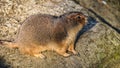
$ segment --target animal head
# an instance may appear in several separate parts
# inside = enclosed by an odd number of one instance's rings
[[[70,24],[73,26],[81,25],[84,26],[87,22],[86,23],[87,19],[87,15],[86,17],[83,13],[79,12],[70,12],[66,14],[66,17],[69,25]]]

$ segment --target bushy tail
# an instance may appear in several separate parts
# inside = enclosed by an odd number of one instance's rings
[[[18,45],[16,43],[5,41],[1,41],[0,39],[0,44],[10,48],[18,48]]]

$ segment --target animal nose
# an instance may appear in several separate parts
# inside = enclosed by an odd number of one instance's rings
[[[88,21],[88,16],[85,15],[84,17],[85,21],[86,24]]]
[[[83,16],[86,18],[88,18],[88,16],[86,15]]]
[[[88,22],[88,18],[86,16],[85,20],[86,24]]]

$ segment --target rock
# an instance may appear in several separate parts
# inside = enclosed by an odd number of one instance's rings
[[[120,23],[119,17],[120,19],[120,14],[119,9],[120,7],[118,3],[120,3],[120,1],[116,0],[117,1],[111,0],[105,0],[107,4],[107,6],[99,2],[94,0],[93,1],[83,0],[85,1],[81,0],[75,0],[77,3],[84,7],[90,12],[89,14],[95,18],[99,23],[99,27],[98,24],[89,31],[93,30],[93,32],[94,33],[95,30],[95,33],[98,32],[97,33],[97,36],[95,36],[96,34],[94,34],[92,35],[94,35],[95,38],[92,38],[96,41],[93,43],[97,45],[95,49],[94,47],[92,50],[96,50],[92,52],[96,54],[92,54],[92,58],[93,57],[97,56],[96,57],[94,60],[95,62],[97,58],[97,62],[93,64],[93,62],[90,66],[91,68],[95,67],[96,68],[119,68],[120,66],[119,62],[120,58],[119,47],[120,49],[120,25],[119,21]],[[89,38],[90,40],[93,36]],[[90,45],[92,44],[88,43],[86,43]],[[88,32],[87,32],[87,33],[91,34]],[[89,49],[91,48],[89,47],[88,47]],[[93,51],[88,51],[91,52]],[[88,61],[87,59],[86,61]]]
[[[76,42],[76,49],[79,53],[81,55],[73,55],[69,57],[65,58],[55,53],[56,52],[48,51],[44,52],[43,54],[44,54],[48,57],[45,59],[35,58],[35,57],[23,55],[19,53],[18,49],[11,49],[6,47],[1,44],[0,45],[0,68],[4,67],[15,68],[107,68],[105,67],[112,68],[119,68],[120,66],[119,61],[120,63],[120,36],[119,31],[120,27],[119,20],[119,9],[112,6],[111,3],[113,2],[112,0],[108,1],[107,2],[110,7],[110,8],[105,7],[104,5],[96,1],[82,0],[22,0],[18,1],[12,0],[1,0],[0,3],[0,40],[14,40],[17,31],[20,26],[25,19],[29,16],[33,14],[41,13],[44,14],[49,14],[58,16],[66,12],[71,11],[80,11],[89,16],[88,20],[88,24],[84,27],[82,31],[80,31],[77,37]],[[118,33],[115,29],[113,28],[117,28],[118,29]],[[116,0],[115,3],[117,3]],[[108,24],[105,23],[107,22]],[[2,66],[1,64],[2,62]]]

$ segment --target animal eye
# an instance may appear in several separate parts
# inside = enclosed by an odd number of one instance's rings
[[[78,16],[77,18],[80,19],[82,17]]]

